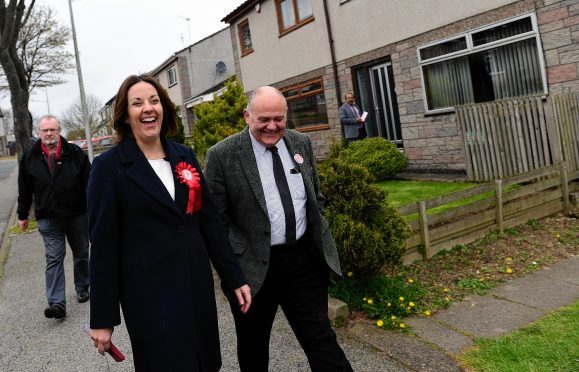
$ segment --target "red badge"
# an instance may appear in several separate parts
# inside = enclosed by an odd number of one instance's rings
[[[184,162],[181,162],[176,166],[175,171],[180,182],[186,184],[189,189],[187,208],[186,213],[191,214],[198,211],[201,207],[201,195],[200,176],[196,169],[190,165]]]

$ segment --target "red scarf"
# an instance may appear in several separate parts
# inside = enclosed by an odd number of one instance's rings
[[[54,169],[53,169],[56,163],[56,161],[60,161],[61,159],[62,146],[62,142],[59,138],[57,145],[56,151],[54,152],[50,152],[48,148],[46,147],[42,141],[40,141],[41,147],[41,149],[47,161],[51,174],[54,174]]]

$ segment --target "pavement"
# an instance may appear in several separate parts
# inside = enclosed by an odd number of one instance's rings
[[[473,296],[429,318],[419,317],[408,318],[404,321],[411,326],[412,334],[401,334],[383,330],[370,323],[358,323],[352,327],[336,328],[339,341],[355,371],[462,371],[452,357],[471,347],[476,337],[492,337],[513,331],[579,298],[579,257],[576,256],[496,288],[483,296]],[[0,178],[0,237],[4,236],[0,250],[0,353],[0,370],[5,371],[89,371],[106,370],[133,371],[130,343],[124,324],[115,329],[113,340],[127,358],[123,363],[115,363],[109,356],[103,357],[97,353],[88,337],[80,330],[89,318],[89,305],[77,303],[72,281],[72,261],[69,253],[66,258],[67,294],[67,318],[60,321],[45,318],[42,313],[46,303],[44,291],[44,250],[41,238],[37,231],[10,237],[4,235],[6,228],[15,224],[14,205],[17,193],[17,171],[15,167],[8,177]],[[272,331],[270,371],[309,371],[306,358],[281,311],[277,317]],[[216,287],[223,364],[222,371],[238,371],[234,325],[226,299]],[[0,172],[6,165],[5,160],[0,160]]]

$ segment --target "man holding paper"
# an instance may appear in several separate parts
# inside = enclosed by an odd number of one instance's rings
[[[367,113],[362,111],[355,103],[355,95],[351,92],[345,93],[345,102],[340,106],[339,113],[340,122],[344,127],[344,134],[346,139],[349,143],[366,137],[364,126],[364,124]]]

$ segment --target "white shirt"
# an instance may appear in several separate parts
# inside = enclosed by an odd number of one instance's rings
[[[265,197],[271,228],[271,245],[286,244],[285,227],[285,215],[279,192],[274,178],[272,154],[266,147],[255,139],[250,130],[249,132]],[[296,220],[296,239],[299,239],[305,232],[307,223],[306,212],[306,205],[307,197],[301,173],[290,173],[290,170],[296,167],[290,155],[283,139],[275,145],[278,149],[278,153],[282,161],[294,208]]]
[[[151,166],[168,191],[172,199],[175,200],[175,190],[174,179],[170,163],[163,159],[148,160],[148,161]]]

